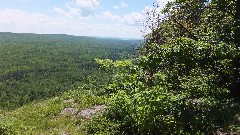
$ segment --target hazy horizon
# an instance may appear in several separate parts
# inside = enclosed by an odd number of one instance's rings
[[[99,0],[64,0],[60,1],[54,0],[8,0],[0,0],[0,32],[24,33],[47,34],[62,34],[78,36],[99,37],[106,37],[127,38],[142,39],[144,34],[139,30],[143,30],[142,22],[145,17],[145,11],[151,10],[153,2],[159,2],[161,8],[170,0],[153,0],[143,1],[127,0],[129,1],[119,0],[114,1],[108,0],[101,1]]]
[[[75,35],[60,33],[55,34],[47,33],[29,33],[15,32],[6,32],[8,31],[4,32],[0,31],[0,34],[3,33],[18,34],[28,34],[43,35],[63,35],[67,36],[82,37],[89,37],[96,38],[111,39],[117,39],[126,40],[124,39],[129,40],[142,40],[145,38],[131,38],[117,37],[111,37],[97,36],[91,36],[79,35]]]

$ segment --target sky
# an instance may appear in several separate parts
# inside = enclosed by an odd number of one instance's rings
[[[131,38],[135,38],[139,39],[143,37],[144,33],[140,31],[144,29],[141,22],[144,20],[146,11],[152,8],[153,3],[159,2],[160,7],[164,7],[168,0],[0,0],[0,32],[28,33],[47,34],[64,34],[80,36],[108,37]]]

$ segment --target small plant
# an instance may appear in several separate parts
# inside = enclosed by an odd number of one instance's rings
[[[0,134],[3,135],[9,135],[14,134],[13,122],[14,120],[13,119],[9,119],[5,118],[4,117],[0,115]]]
[[[93,117],[90,121],[88,121],[85,123],[83,128],[86,132],[88,134],[103,135],[103,134],[110,135],[118,135],[118,134],[120,135],[120,133],[119,129],[120,125],[118,123],[106,118],[102,116],[95,116],[97,117]]]

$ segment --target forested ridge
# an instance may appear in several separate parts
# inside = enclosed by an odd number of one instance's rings
[[[24,34],[4,33],[0,33],[0,62],[1,60],[0,69],[0,109],[13,109],[31,101],[39,99],[44,99],[58,95],[64,92],[64,91],[79,87],[80,85],[85,83],[88,77],[90,77],[100,83],[104,82],[107,74],[102,74],[94,60],[94,58],[109,58],[114,60],[127,58],[134,54],[135,50],[133,49],[141,42],[139,41],[114,39],[102,39],[91,37],[79,37],[64,35],[50,35]]]

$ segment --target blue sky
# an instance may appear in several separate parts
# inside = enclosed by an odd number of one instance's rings
[[[145,16],[144,12],[148,9],[150,9],[153,3],[159,2],[162,6],[167,3],[168,0],[0,0],[0,32],[32,33],[47,34],[65,34],[81,36],[91,36],[110,37],[133,38],[142,38],[143,33],[139,31],[144,29],[141,24],[142,20],[144,20]]]

